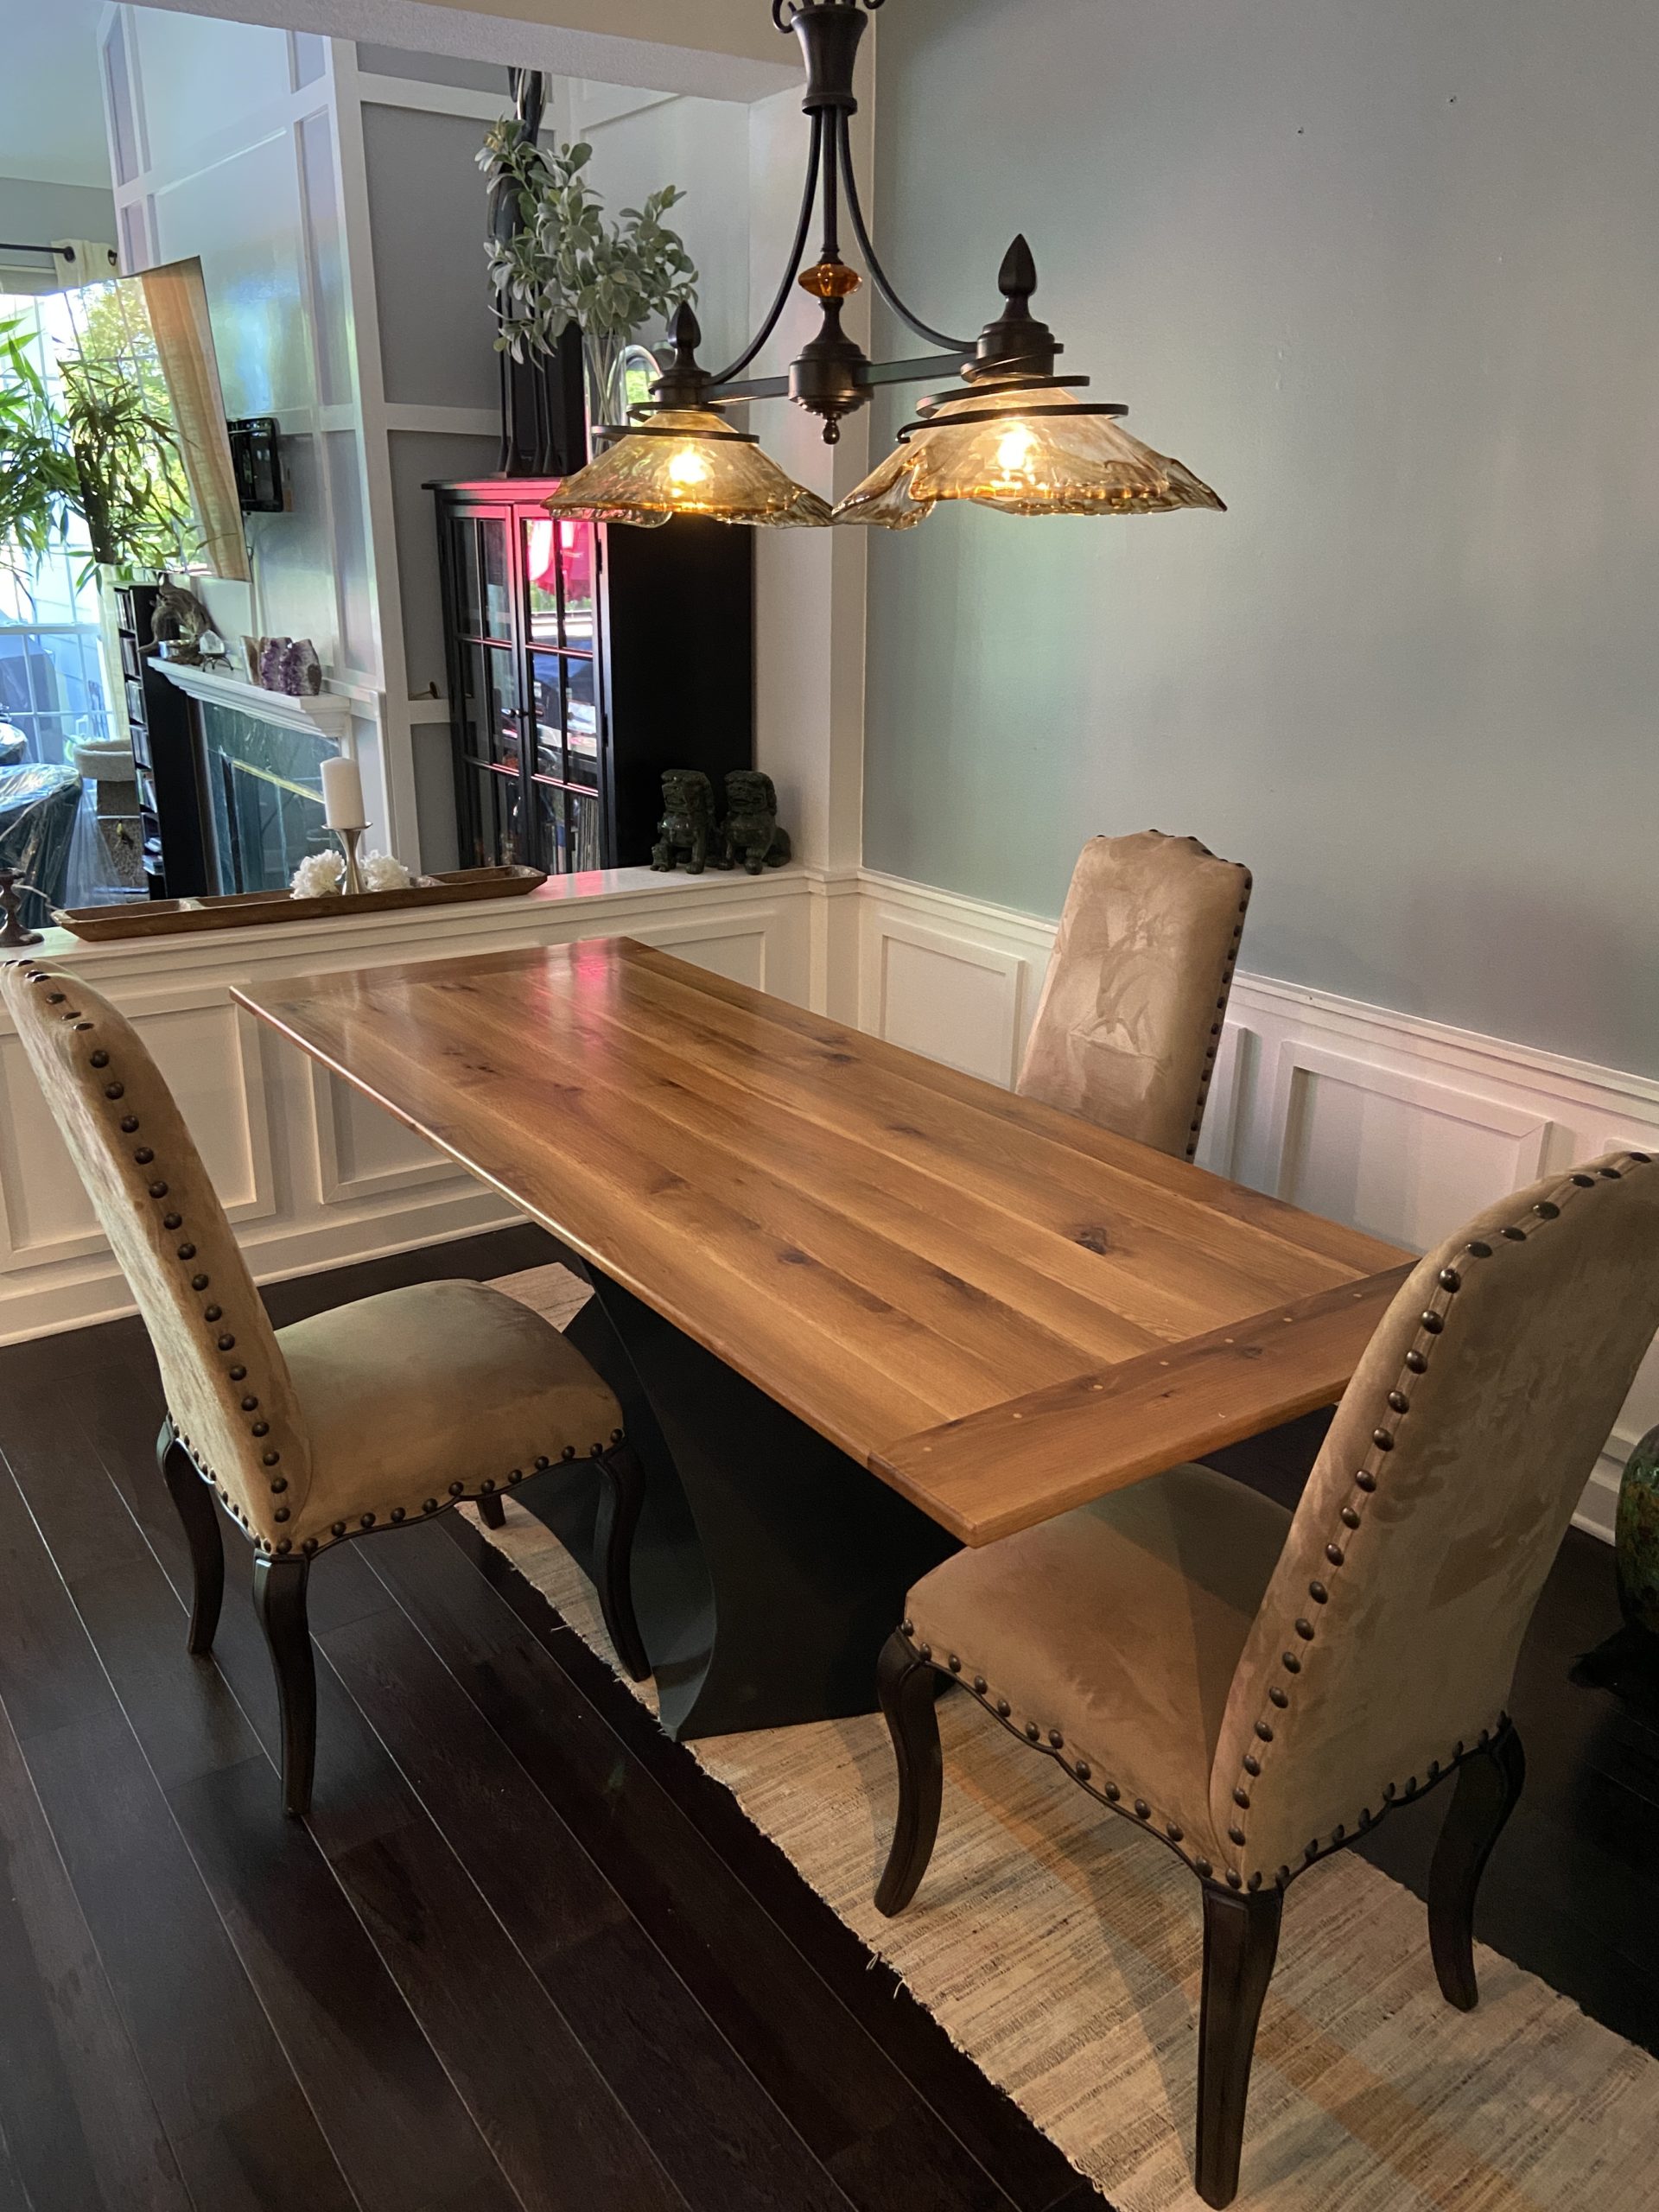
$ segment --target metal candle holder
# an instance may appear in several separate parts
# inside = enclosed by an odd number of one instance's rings
[[[334,833],[342,846],[345,858],[344,894],[349,897],[363,895],[365,889],[358,855],[359,843],[364,834],[363,827],[336,827]]]
[[[22,949],[43,942],[41,933],[25,929],[22,922],[20,902],[17,893],[18,877],[14,870],[0,868],[0,912],[4,918],[4,926],[0,931],[0,949]],[[35,887],[25,883],[21,887],[25,890],[34,890]]]

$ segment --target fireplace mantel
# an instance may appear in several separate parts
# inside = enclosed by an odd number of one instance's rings
[[[182,691],[207,703],[230,709],[285,728],[302,730],[339,743],[347,736],[353,710],[349,700],[331,695],[296,695],[274,691],[227,674],[160,658],[152,658],[149,664]]]

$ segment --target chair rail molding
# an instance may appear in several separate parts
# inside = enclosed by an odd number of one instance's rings
[[[1659,1151],[1659,1082],[1242,970],[1236,974],[1198,1164],[1420,1251],[1484,1204],[1549,1173],[1623,1145]],[[1014,1082],[1035,1008],[1057,924],[966,896],[865,870],[861,873],[855,1004],[829,1008],[880,1035],[1002,1084]],[[1659,1419],[1659,1352],[1650,1352],[1575,1515],[1576,1524],[1611,1541],[1619,1473],[1637,1437]]]
[[[550,881],[531,897],[448,909],[440,918],[418,910],[87,946],[53,930],[30,957],[62,964],[104,993],[144,1034],[193,1128],[257,1280],[270,1281],[469,1234],[519,1218],[507,1203],[296,1052],[285,1049],[230,1001],[230,988],[242,980],[486,952],[521,945],[625,933],[734,979],[804,1003],[810,992],[809,903],[804,874],[664,875],[633,869]],[[10,1021],[0,1015],[0,1344],[74,1328],[130,1312],[133,1307]]]
[[[795,866],[764,876],[656,874],[642,868],[550,882],[529,899],[289,925],[86,947],[52,931],[36,957],[65,961],[143,1027],[198,1135],[257,1277],[264,1281],[468,1234],[515,1218],[508,1207],[324,1072],[256,1035],[228,996],[243,979],[626,933],[1004,1085],[1014,1083],[1056,932],[1055,922],[867,869]],[[1483,1205],[1546,1173],[1623,1145],[1659,1151],[1659,1082],[1240,970],[1234,981],[1198,1164],[1419,1250]],[[75,1327],[132,1310],[13,1034],[0,1019],[0,1343]],[[1659,1354],[1649,1354],[1574,1518],[1610,1540],[1619,1472],[1638,1434],[1659,1420]]]

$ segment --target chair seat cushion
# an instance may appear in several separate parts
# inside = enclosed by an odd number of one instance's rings
[[[561,1333],[524,1304],[483,1284],[442,1281],[395,1290],[291,1325],[276,1332],[311,1444],[311,1480],[286,1530],[297,1549],[308,1537],[328,1542],[340,1522],[353,1533],[372,1514],[376,1527],[387,1519],[419,1517],[426,1502],[507,1487],[514,1471],[527,1477],[539,1461],[608,1448],[622,1419],[614,1395]]]
[[[961,1673],[1020,1731],[1034,1726],[1044,1745],[1059,1731],[1066,1764],[1087,1764],[1090,1788],[1147,1805],[1148,1826],[1178,1832],[1186,1854],[1222,1864],[1224,1849],[1212,1829],[1209,1778],[1235,1668],[1290,1526],[1287,1511],[1255,1492],[1202,1465],[1183,1465],[998,1542],[955,1554],[912,1588],[907,1610],[916,1641],[928,1643],[936,1664],[959,1658]]]

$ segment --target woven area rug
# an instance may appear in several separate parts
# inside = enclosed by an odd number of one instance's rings
[[[938,1707],[947,1778],[938,1846],[916,1902],[895,1922],[875,1914],[870,1897],[887,1847],[895,1793],[891,1754],[880,1716],[702,1740],[688,1747],[869,1948],[886,1959],[949,2034],[1122,2212],[1204,2212],[1190,2178],[1200,1938],[1198,1884],[1170,1857],[986,1721],[967,1698],[946,1697]],[[1462,2016],[1440,1999],[1429,1960],[1425,1910],[1405,1889],[1354,1856],[1308,1873],[1288,1891],[1278,1968],[1262,2013],[1245,2140],[1238,2212],[1650,2212],[1659,2202],[1659,2065],[1529,1974],[1478,1946],[1479,2009]],[[590,1585],[550,1531],[512,1501],[502,1531],[483,1531],[596,1652],[614,1664]],[[586,1286],[556,1266],[502,1279],[499,1285],[563,1326],[585,1300]]]

